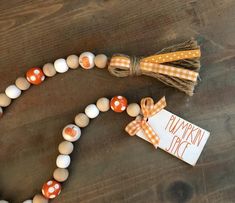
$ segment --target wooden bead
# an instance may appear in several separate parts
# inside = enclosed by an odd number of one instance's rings
[[[58,155],[56,160],[56,164],[58,168],[67,168],[70,164],[71,160],[69,155],[65,155],[59,154],[61,155]]]
[[[68,71],[69,67],[68,66],[65,59],[61,58],[59,59],[57,59],[54,63],[55,70],[59,73],[63,73]]]
[[[110,103],[109,99],[108,99],[104,97],[99,99],[98,98],[96,105],[98,109],[102,112],[105,112],[109,110],[110,108]]]
[[[51,63],[46,63],[43,67],[43,71],[46,76],[49,77],[54,77],[52,76],[56,75],[56,71],[54,65]]]
[[[39,194],[38,194],[36,195],[35,195],[33,199],[33,203],[48,203],[48,199],[47,199],[43,196]]]
[[[25,200],[25,201],[21,203],[33,203],[33,201],[31,200]],[[1,202],[0,201],[0,203],[1,203]]]
[[[0,93],[0,105],[1,107],[5,107],[9,106],[11,102],[11,98],[10,98],[4,93]]]
[[[34,68],[29,69],[26,74],[26,77],[28,81],[32,84],[37,85],[41,84],[45,79],[45,76],[41,68],[36,67],[32,67]]]
[[[68,56],[66,60],[67,64],[69,67],[69,68],[74,69],[78,68],[79,66],[79,57],[76,55],[71,55],[69,56]]]
[[[5,93],[9,98],[14,99],[18,98],[21,94],[21,90],[15,85],[11,85],[7,87],[5,91]]]
[[[82,68],[86,69],[90,69],[94,67],[95,63],[94,65],[94,59],[95,57],[93,53],[89,52],[83,52],[79,57],[79,64],[80,64]]]
[[[103,54],[98,54],[100,55],[95,56],[94,62],[96,66],[96,67],[101,68],[105,68],[107,65],[108,57],[107,56]]]
[[[124,111],[127,107],[127,99],[125,97],[121,96],[116,96],[112,98],[110,103],[111,109],[115,112],[119,112],[119,113]]]
[[[89,124],[89,117],[84,113],[80,113],[76,115],[75,120],[75,124],[80,127],[84,128],[85,127]]]
[[[92,104],[88,105],[85,109],[85,113],[88,117],[92,119],[98,116],[99,114],[99,110],[95,104]]]
[[[62,134],[65,140],[72,142],[73,142],[77,141],[80,137],[81,135],[81,131],[79,127],[73,124],[70,124],[66,126],[65,127],[63,130]]]
[[[53,175],[54,179],[59,182],[63,182],[67,180],[69,175],[69,173],[67,169],[58,168],[54,170]]]
[[[27,80],[27,79],[23,77],[20,77],[16,79],[15,83],[16,85],[19,89],[24,91],[25,90],[29,89],[30,85],[30,84]]]
[[[132,117],[135,117],[139,115],[140,113],[140,106],[136,103],[131,103],[133,104],[129,104],[126,111],[127,111],[127,114]]]
[[[54,180],[50,180],[48,181],[43,185],[42,189],[42,193],[44,196],[45,197],[51,199],[55,198],[56,197],[60,194],[61,190],[61,184],[58,182]]]
[[[74,148],[73,144],[72,143],[67,141],[64,141],[60,143],[58,147],[59,152],[62,154],[68,155],[71,154]]]

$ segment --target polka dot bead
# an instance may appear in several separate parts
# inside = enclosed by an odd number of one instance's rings
[[[21,94],[21,90],[15,85],[11,85],[7,87],[5,91],[5,93],[9,98],[14,99],[18,98]]]
[[[37,85],[41,84],[45,79],[45,76],[43,72],[40,68],[36,67],[29,69],[26,74],[26,77],[28,81],[32,84]]]
[[[62,59],[57,59],[54,63],[54,67],[57,72],[59,73],[63,73],[67,72],[69,68],[67,64],[65,59],[61,58]]]
[[[56,197],[60,194],[61,190],[61,186],[60,183],[54,180],[50,180],[44,184],[42,188],[42,193],[44,196],[45,197],[49,199],[52,199]]]
[[[62,134],[65,140],[72,142],[73,142],[77,141],[80,137],[81,135],[81,131],[79,127],[73,124],[70,124],[66,126],[63,130]]]
[[[115,112],[120,112],[118,113],[125,111],[127,107],[127,99],[125,97],[121,96],[116,96],[112,98],[110,103],[111,109]]]
[[[58,168],[67,168],[70,164],[71,160],[69,155],[58,155],[56,160],[56,164]]]
[[[79,57],[79,64],[80,64],[82,68],[86,69],[90,69],[94,67],[95,63],[94,62],[95,55],[93,53],[89,52],[86,52],[82,53]]]

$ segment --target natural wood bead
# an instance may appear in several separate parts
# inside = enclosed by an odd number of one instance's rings
[[[0,93],[0,105],[1,107],[5,107],[9,106],[11,102],[11,98],[10,98],[4,93]]]
[[[58,168],[54,170],[53,175],[54,179],[59,182],[63,182],[67,180],[69,175],[69,171],[66,169]]]
[[[16,79],[15,83],[17,87],[21,90],[25,90],[29,89],[30,85],[30,84],[27,80],[27,79],[23,77],[20,77]]]
[[[21,94],[21,90],[15,85],[11,85],[7,87],[5,91],[5,93],[9,98],[14,99],[18,98]]]
[[[102,112],[105,112],[109,110],[110,108],[110,103],[109,99],[108,99],[104,97],[103,97],[99,99],[98,98],[96,105],[98,109]]]
[[[67,64],[69,67],[69,68],[74,69],[78,68],[79,66],[79,57],[76,55],[71,55],[69,56],[68,56],[66,60]]]
[[[108,57],[107,56],[103,54],[100,54],[96,56],[94,60],[96,67],[101,68],[105,68],[107,65]]]
[[[86,114],[82,113],[80,113],[76,115],[75,120],[75,124],[80,127],[84,128],[85,127],[89,124],[89,118]]]
[[[135,117],[139,115],[140,113],[140,106],[136,103],[132,103],[128,105],[127,110],[126,110],[128,115],[132,117]]]
[[[33,203],[48,203],[48,199],[47,199],[43,196],[39,194],[38,194],[36,195],[35,195],[33,199]]]
[[[51,63],[46,63],[43,67],[43,71],[46,76],[49,77],[54,77],[52,76],[56,75],[56,71],[54,65]]]
[[[71,154],[74,148],[73,144],[71,142],[67,141],[64,141],[60,143],[58,147],[59,152],[62,154],[68,155]]]

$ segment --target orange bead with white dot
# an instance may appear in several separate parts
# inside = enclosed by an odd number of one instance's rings
[[[111,108],[114,112],[118,112],[120,113],[126,110],[127,106],[127,99],[125,97],[121,96],[116,96],[112,98],[110,102],[110,106]]]
[[[61,184],[58,182],[54,180],[50,180],[48,181],[43,185],[42,189],[42,193],[45,198],[52,199],[56,197],[60,194],[61,190]]]
[[[41,84],[45,79],[45,76],[41,68],[35,67],[30,69],[29,69],[26,74],[26,77],[28,81],[32,84],[37,85]]]

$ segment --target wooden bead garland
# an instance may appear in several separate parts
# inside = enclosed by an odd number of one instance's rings
[[[54,198],[60,194],[62,188],[60,182],[64,182],[68,179],[69,173],[67,167],[69,167],[71,160],[70,155],[73,150],[73,142],[77,141],[81,135],[80,127],[82,128],[88,126],[89,120],[97,117],[100,112],[107,112],[110,108],[115,112],[122,112],[126,110],[128,114],[133,117],[137,116],[141,113],[139,105],[135,103],[128,105],[125,97],[121,96],[115,96],[110,101],[106,98],[100,98],[97,103],[88,105],[85,110],[85,114],[81,113],[76,116],[75,121],[76,125],[72,124],[67,125],[63,130],[62,134],[65,141],[61,142],[58,148],[60,153],[57,157],[56,162],[57,167],[54,171],[53,175],[54,179],[48,181],[43,185],[42,190],[43,195],[39,194],[35,195],[32,200],[26,200],[24,203],[34,202],[32,203],[47,203],[49,198],[50,199]],[[56,60],[54,64],[50,63],[45,64],[42,69],[35,67],[28,70],[26,74],[26,78],[22,77],[18,78],[15,82],[15,85],[11,85],[5,89],[5,93],[0,93],[0,116],[3,112],[3,109],[11,104],[11,99],[15,99],[20,96],[22,91],[29,89],[31,83],[35,85],[41,84],[45,80],[45,76],[50,77],[54,76],[57,72],[62,73],[68,72],[69,68],[74,69],[78,68],[80,66],[85,69],[92,69],[95,65],[99,68],[103,68],[107,67],[108,61],[108,57],[103,54],[100,54],[96,56],[90,52],[83,52],[80,56],[72,55],[68,56],[66,60],[62,58]],[[198,47],[195,41],[189,41],[189,51],[192,46],[195,50]],[[198,64],[198,56],[195,60],[193,59],[189,62],[195,62],[194,66],[198,69],[194,72],[198,72],[200,66]],[[118,67],[112,70],[113,65],[109,65],[109,70],[113,76]],[[188,44],[186,42],[178,46],[181,50]],[[187,94],[192,95],[192,91],[184,90]],[[120,69],[118,74],[127,70]],[[170,80],[169,84],[174,86]],[[7,203],[5,200],[1,200],[2,203],[5,201]],[[171,49],[163,49],[167,51]]]
[[[57,156],[56,163],[57,168],[54,170],[53,175],[54,180],[50,180],[45,183],[42,188],[42,192],[43,196],[39,194],[34,196],[33,200],[27,200],[24,202],[43,203],[48,203],[49,199],[53,199],[60,194],[62,188],[61,183],[66,181],[69,177],[69,173],[68,168],[71,162],[70,154],[71,154],[74,148],[73,143],[79,139],[81,135],[80,127],[84,126],[84,127],[88,125],[89,118],[94,118],[98,116],[100,111],[105,112],[109,110],[113,103],[117,100],[124,105],[127,110],[131,116],[137,115],[137,112],[141,113],[140,112],[138,104],[134,103],[130,104],[127,108],[127,99],[122,96],[116,96],[111,99],[111,101],[107,98],[103,97],[97,100],[97,105],[93,104],[88,105],[85,110],[86,114],[80,112],[75,118],[75,123],[80,125],[79,127],[75,124],[70,124],[65,126],[62,132],[63,137],[65,140],[60,143],[58,147],[59,155]],[[115,109],[116,108],[111,108],[116,112],[120,112]],[[124,111],[123,109],[122,107],[122,111]]]

